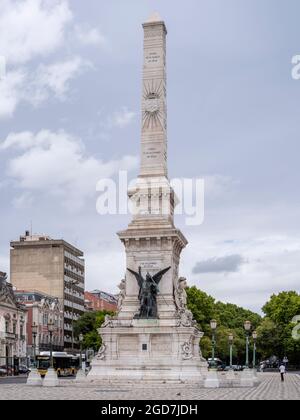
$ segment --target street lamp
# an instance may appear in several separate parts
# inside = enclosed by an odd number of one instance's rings
[[[253,369],[255,369],[256,365],[256,346],[257,336],[258,336],[256,331],[253,331],[252,335],[253,341]]]
[[[30,370],[26,383],[27,385],[34,386],[41,386],[42,384],[42,380],[40,375],[37,369],[36,352],[36,338],[38,331],[38,325],[34,322],[31,327],[32,331],[33,341],[33,355],[34,361],[33,366]]]
[[[54,330],[54,326],[55,327],[53,322],[52,319],[51,319],[48,324],[48,330],[50,337],[50,368],[53,369],[53,354],[52,356],[53,351],[52,340]]]
[[[234,337],[232,333],[230,333],[228,337],[229,342],[230,354],[230,368],[232,371],[233,362],[232,364],[233,352],[233,343]]]
[[[210,325],[212,332],[212,366],[214,369],[215,365],[215,343],[216,345],[215,337],[215,331],[217,327],[217,321],[213,319],[213,320],[210,321]]]
[[[80,350],[80,369],[82,369],[82,344],[84,337],[82,333],[79,334]]]
[[[35,322],[34,322],[32,326],[33,345],[33,353],[34,363],[34,367],[36,367],[36,338],[38,330],[38,327]]]
[[[251,322],[249,321],[245,321],[244,326],[244,328],[246,332],[246,363],[245,363],[247,370],[249,367],[249,333],[251,329]]]
[[[54,369],[53,356],[53,350],[52,345],[53,341],[52,339],[55,326],[52,319],[51,319],[48,324],[48,330],[50,337],[50,366],[48,370],[47,374],[43,381],[43,386],[54,387],[58,386],[59,384],[57,374]]]

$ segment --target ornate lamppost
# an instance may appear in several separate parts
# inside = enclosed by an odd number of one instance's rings
[[[217,321],[214,319],[210,321],[210,325],[212,332],[212,364],[212,368],[215,368],[215,347],[216,343],[215,338],[215,333],[217,326]]]
[[[43,381],[43,386],[52,387],[58,386],[59,384],[56,371],[54,370],[53,357],[53,334],[55,327],[55,326],[52,320],[50,320],[48,324],[48,330],[50,338],[50,366],[47,373],[45,378]]]
[[[77,373],[76,380],[84,380],[86,379],[85,370],[85,365],[84,363],[84,368],[83,370],[82,352],[82,345],[84,338],[83,334],[81,334],[79,335],[80,351],[80,368]]]
[[[33,323],[32,327],[31,325],[32,330],[33,344],[33,358],[34,360],[33,367],[31,367],[29,374],[27,378],[26,385],[35,386],[41,386],[42,384],[42,379],[37,369],[36,354],[36,338],[38,331],[38,325],[35,324],[37,323]]]
[[[38,327],[35,322],[34,322],[32,326],[33,345],[33,355],[34,363],[34,367],[36,367],[36,338],[38,331]]]
[[[252,334],[253,342],[253,367],[254,371],[256,367],[256,348],[257,336],[257,332],[255,331],[254,330]]]
[[[53,369],[53,340],[54,324],[52,320],[50,320],[50,322],[48,324],[48,330],[50,337],[50,368]]]
[[[230,356],[230,370],[234,369],[233,368],[233,345],[234,337],[232,333],[230,333],[228,337],[229,342]]]
[[[80,369],[82,369],[82,344],[84,337],[82,333],[79,334],[80,350]]]
[[[247,370],[249,367],[249,333],[251,329],[251,322],[249,321],[245,321],[244,326],[244,328],[246,332],[246,362],[245,364]]]

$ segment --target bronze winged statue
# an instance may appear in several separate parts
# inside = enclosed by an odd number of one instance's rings
[[[136,318],[143,319],[156,319],[158,315],[157,310],[157,295],[159,292],[159,288],[158,286],[164,274],[165,274],[169,271],[171,267],[165,269],[152,276],[147,272],[145,279],[142,275],[141,271],[141,267],[139,267],[139,271],[136,272],[128,268],[127,270],[135,276],[137,280],[139,287],[139,291],[140,311]]]

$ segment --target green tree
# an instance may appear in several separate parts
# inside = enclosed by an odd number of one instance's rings
[[[93,311],[94,312],[87,312],[82,315],[74,324],[74,333],[77,338],[79,334],[83,334],[84,338],[83,343],[83,349],[93,349],[96,351],[100,348],[101,344],[101,338],[98,332],[98,330],[101,326],[105,320],[105,316],[108,315],[113,316],[114,314],[113,312],[105,311],[101,311],[97,312]]]
[[[215,299],[204,292],[200,290],[194,286],[187,289],[188,308],[193,314],[194,318],[197,322],[198,326],[205,332],[208,332],[210,320],[214,317],[215,313],[214,304],[215,306]]]
[[[279,331],[274,322],[269,318],[267,317],[262,320],[261,325],[257,329],[258,338],[257,343],[257,347],[260,354],[263,359],[266,359],[273,355],[280,355],[282,352],[282,343],[280,337]]]
[[[296,315],[300,315],[300,296],[297,292],[293,291],[287,292],[282,292],[277,295],[272,295],[270,299],[264,306],[262,309],[266,316],[272,320],[276,325],[285,325],[289,324]]]
[[[273,324],[273,329],[269,331],[270,341],[269,353],[270,351],[281,359],[285,356],[287,356],[291,364],[299,364],[300,360],[300,341],[295,340],[292,335],[292,331],[295,326],[292,321],[295,316],[300,315],[300,295],[294,291],[286,291],[280,293],[277,295],[272,295],[269,301],[262,307],[263,311],[266,315],[266,319],[269,319]],[[263,328],[260,332],[267,335],[267,331]],[[260,339],[259,343],[260,346],[264,346]]]
[[[216,331],[216,342],[215,355],[225,362],[229,363],[229,346],[228,335],[232,332],[234,336],[233,355],[234,362],[242,365],[245,361],[245,339],[244,322],[249,319],[255,329],[261,322],[261,316],[253,312],[229,303],[215,302],[215,299],[204,292],[194,287],[187,289],[188,301],[188,308],[192,311],[194,318],[201,329],[205,334],[201,341],[201,347],[202,353],[205,358],[210,358],[212,351],[212,332],[210,326],[210,320],[214,318],[218,321],[218,327]]]
[[[251,323],[255,330],[260,323],[262,319],[260,315],[251,311],[230,303],[217,302],[215,305],[216,318],[220,324],[228,328],[233,329],[238,329],[243,328],[244,322],[248,319]]]

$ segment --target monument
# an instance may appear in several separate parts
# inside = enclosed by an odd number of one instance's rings
[[[125,247],[127,263],[126,270],[126,277],[119,286],[120,294],[118,302],[119,312],[115,318],[106,317],[105,323],[99,330],[103,344],[92,363],[92,368],[88,376],[89,381],[133,382],[144,381],[202,383],[207,373],[207,362],[202,356],[199,345],[203,334],[197,327],[192,315],[186,305],[186,280],[179,277],[179,265],[181,252],[187,246],[187,241],[183,234],[174,226],[174,210],[177,200],[168,178],[167,165],[167,110],[166,61],[166,40],[167,30],[165,24],[156,13],[144,25],[144,54],[142,108],[141,160],[140,171],[136,186],[127,193],[134,210],[133,219],[126,230],[118,233],[120,239]]]

